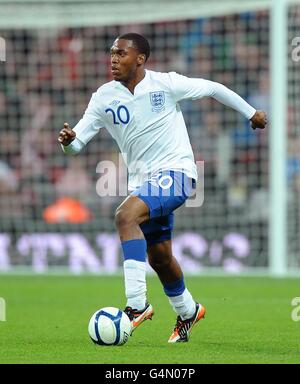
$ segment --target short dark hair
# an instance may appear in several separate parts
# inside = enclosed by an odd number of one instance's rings
[[[118,39],[123,39],[132,41],[135,47],[141,54],[145,54],[146,58],[146,62],[150,55],[150,46],[148,40],[143,36],[139,34],[135,33],[127,33],[119,36],[118,35]]]

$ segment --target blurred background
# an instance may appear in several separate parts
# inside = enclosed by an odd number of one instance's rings
[[[0,272],[29,270],[41,273],[51,270],[62,270],[71,272],[117,273],[121,265],[121,251],[114,225],[114,210],[125,197],[98,197],[95,186],[101,175],[95,171],[100,161],[109,160],[118,165],[120,152],[105,129],[92,140],[81,154],[72,157],[64,155],[57,141],[58,134],[65,121],[73,127],[81,117],[93,92],[101,85],[111,80],[109,49],[117,35],[128,32],[137,32],[148,38],[152,49],[147,68],[157,71],[174,71],[192,77],[200,77],[222,83],[236,92],[256,108],[268,112],[270,124],[264,131],[253,131],[242,116],[209,98],[196,101],[186,101],[181,104],[196,159],[205,161],[205,203],[199,208],[180,208],[175,216],[174,253],[187,273],[218,271],[222,273],[261,272],[284,274],[300,271],[299,207],[300,193],[300,66],[293,38],[300,35],[300,1],[85,1],[1,1],[0,34],[1,38],[0,85]],[[285,54],[282,66],[272,73],[272,66],[279,64],[272,41],[281,30],[285,31],[286,47],[278,46],[279,54]],[[273,81],[284,81],[281,95],[275,92]],[[286,121],[277,133],[273,120]],[[281,103],[277,96],[284,97],[285,115],[280,114]],[[284,5],[285,12],[277,12],[275,3]],[[281,21],[272,24],[273,12]],[[277,223],[282,224],[280,232],[271,226]],[[275,167],[283,163],[283,174]],[[281,192],[277,202],[278,184]]]

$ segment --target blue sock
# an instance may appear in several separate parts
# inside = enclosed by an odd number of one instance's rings
[[[147,244],[145,239],[133,239],[135,240],[130,240],[121,242],[122,247],[123,251],[124,260],[127,260],[132,259],[137,261],[144,262],[146,261],[146,256]]]
[[[164,284],[164,290],[166,294],[169,298],[169,301],[172,306],[174,310],[183,320],[191,318],[195,314],[196,304],[192,296],[186,287],[185,288],[184,277],[172,283],[168,284]]]
[[[184,292],[185,288],[184,279],[182,276],[182,278],[172,283],[166,284],[164,284],[164,291],[167,296],[172,297],[181,295]]]

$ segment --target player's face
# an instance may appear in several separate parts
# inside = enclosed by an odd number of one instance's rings
[[[116,39],[112,46],[110,51],[111,55],[111,68],[114,81],[126,82],[135,77],[137,69],[140,65],[144,64],[145,59],[145,55],[139,53],[131,40],[120,39]]]

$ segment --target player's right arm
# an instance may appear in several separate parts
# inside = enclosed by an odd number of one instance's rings
[[[70,128],[68,123],[64,123],[64,127],[60,132],[58,137],[58,141],[64,146],[68,146],[76,137],[76,133]]]
[[[68,123],[64,123],[64,127],[63,128],[60,132],[58,138],[59,143],[60,143],[64,153],[69,154],[75,154],[80,152],[84,146],[84,144],[77,138],[76,137],[76,132],[72,129],[70,128]]]
[[[95,136],[104,125],[102,121],[101,109],[100,107],[101,103],[99,99],[99,92],[95,92],[92,96],[87,108],[82,118],[72,130],[67,122],[65,123],[63,129],[59,132],[58,140],[64,152],[68,154],[75,154],[81,151],[84,146]]]

